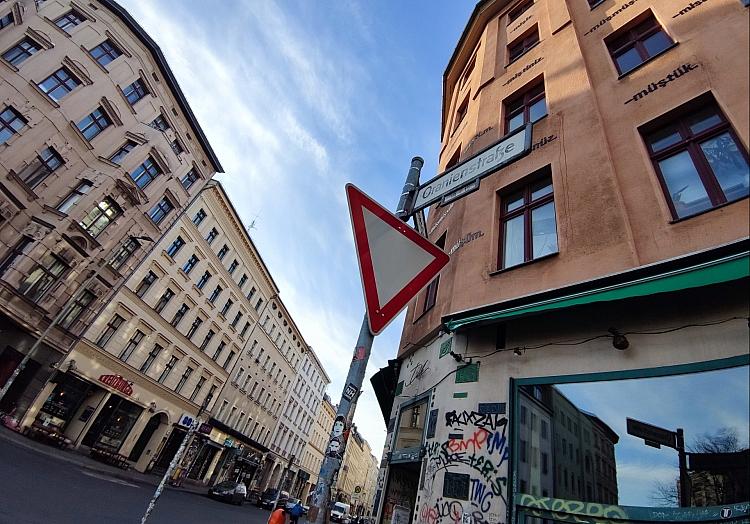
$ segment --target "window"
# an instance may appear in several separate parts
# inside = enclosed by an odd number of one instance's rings
[[[541,178],[514,192],[501,196],[501,221],[500,267],[508,268],[558,251],[554,197],[551,176],[548,167],[543,170],[546,174]]]
[[[63,318],[59,321],[59,325],[64,329],[69,330],[73,325],[81,316],[95,299],[95,295],[89,290],[84,290],[78,298],[76,298],[73,304]]]
[[[0,114],[0,144],[6,143],[10,138],[12,136],[18,132],[25,126],[27,122],[16,110],[11,107],[6,107]]]
[[[547,115],[547,111],[544,86],[543,81],[523,93],[505,102],[505,132],[509,133],[524,126],[525,124],[535,122]]]
[[[109,261],[109,265],[115,270],[119,270],[135,252],[141,245],[139,241],[132,237],[128,237],[124,244],[122,245]]]
[[[244,338],[246,334],[250,327],[250,322],[248,321],[247,320],[241,331],[239,336],[242,338]]]
[[[222,340],[217,347],[214,354],[212,358],[215,360],[218,360],[218,358],[223,351],[223,350],[226,346],[226,342]]]
[[[3,53],[2,58],[14,66],[18,67],[27,59],[40,50],[40,46],[33,39],[26,37],[14,46]]]
[[[540,427],[541,434],[541,438],[543,439],[547,439],[548,437],[548,424],[546,420],[541,420],[541,429]]]
[[[660,181],[674,219],[687,217],[729,202],[747,197],[749,189],[749,172],[747,154],[730,125],[712,98],[704,97],[698,101],[677,109],[655,125],[650,123],[641,131],[647,144],[652,162]]]
[[[212,275],[209,271],[205,271],[197,283],[196,286],[199,290],[203,289],[210,279]]]
[[[538,27],[535,26],[532,32],[518,39],[508,46],[508,63],[511,64],[539,43],[539,38]]]
[[[109,40],[105,40],[100,44],[89,51],[89,53],[93,59],[97,61],[103,67],[110,63],[123,53]]]
[[[157,225],[175,208],[171,202],[167,197],[163,197],[161,201],[157,204],[149,211],[149,215],[151,219]]]
[[[233,305],[233,301],[230,299],[228,299],[223,307],[221,311],[221,315],[225,317],[228,311],[231,307]]]
[[[526,463],[528,459],[527,454],[527,442],[521,438],[520,443],[520,460],[522,463]]]
[[[108,323],[105,329],[97,340],[96,345],[103,348],[108,343],[119,328],[124,322],[124,318],[117,314],[116,313]]]
[[[109,226],[122,212],[118,204],[110,197],[105,197],[102,201],[98,202],[94,208],[79,222],[79,225],[93,237],[95,238]]]
[[[193,391],[190,396],[190,401],[194,401],[202,388],[206,381],[206,377],[202,376],[201,376],[195,386]]]
[[[188,366],[185,370],[180,378],[180,379],[174,390],[177,393],[179,393],[184,385],[187,381],[191,375],[193,373],[194,369]]]
[[[248,276],[245,274],[243,274],[238,283],[239,288],[241,289],[247,281],[248,280]]]
[[[36,187],[43,181],[53,172],[63,165],[64,161],[60,155],[51,147],[47,147],[39,153],[37,163],[32,164],[32,169],[24,170],[21,178],[26,185],[32,189]]]
[[[77,124],[77,127],[85,138],[90,141],[99,134],[106,128],[112,124],[109,118],[101,108],[97,108]]]
[[[223,260],[224,256],[225,257],[229,250],[228,246],[225,244],[224,244],[217,254],[219,260]]]
[[[255,287],[253,286],[248,293],[247,298],[249,302],[252,299],[256,292],[257,291]]]
[[[425,298],[423,308],[423,313],[429,310],[435,306],[440,277],[438,276],[427,286],[425,294]],[[445,244],[446,240],[446,233],[443,233],[436,243],[439,248],[444,249]]]
[[[207,215],[205,211],[201,208],[196,214],[194,217],[192,222],[197,226],[205,219]]]
[[[56,208],[60,212],[67,214],[70,209],[85,195],[89,192],[92,187],[92,183],[88,181],[82,181],[70,192],[66,198],[61,201]]]
[[[66,95],[75,89],[81,82],[70,73],[67,68],[63,67],[55,72],[37,85],[39,88],[53,100],[57,102],[61,100]]]
[[[29,249],[35,241],[31,238],[26,236],[21,236],[20,240],[13,247],[6,255],[0,264],[0,276],[3,276],[7,271],[19,258],[26,255]]]
[[[476,64],[476,50],[474,54],[468,63],[461,77],[459,84],[459,89],[461,89],[467,82],[471,76]]]
[[[120,164],[126,155],[136,147],[137,145],[134,141],[128,140],[116,151],[109,157],[109,160],[114,163]]]
[[[169,375],[174,367],[178,360],[177,356],[172,355],[169,362],[166,365],[164,369],[160,375],[158,379],[158,383],[163,383]]]
[[[153,271],[149,271],[147,275],[141,281],[135,291],[136,295],[142,298],[150,287],[156,281],[158,277]]]
[[[459,106],[456,112],[455,122],[454,127],[454,131],[456,130],[465,118],[468,111],[469,96],[467,96],[464,100]]]
[[[137,79],[132,83],[123,89],[123,93],[125,97],[132,106],[141,99],[145,97],[149,93],[141,79]]]
[[[242,318],[243,314],[242,312],[237,312],[231,324],[231,326],[235,328]]]
[[[181,321],[190,309],[187,304],[183,303],[174,316],[170,323],[173,327],[177,327]]]
[[[223,289],[220,285],[217,285],[215,289],[213,291],[209,298],[209,302],[213,303],[217,300]]]
[[[144,337],[144,333],[140,330],[136,330],[126,346],[123,349],[118,357],[118,358],[124,362],[126,362],[140,343]],[[155,351],[157,352],[162,349],[157,343],[151,353]]]
[[[511,10],[508,14],[508,22],[509,24],[519,18],[525,12],[533,6],[533,0],[525,0]]]
[[[131,178],[139,188],[143,189],[149,185],[156,177],[162,174],[162,171],[149,155],[130,175]]]
[[[218,230],[217,232],[216,228],[212,228],[208,234],[205,239],[209,245],[216,239],[218,235]]]
[[[178,236],[169,247],[166,252],[169,257],[173,258],[185,244],[185,242],[180,235]]]
[[[174,153],[178,156],[184,152],[184,149],[178,139],[174,139],[170,144],[170,146]]]
[[[233,359],[235,355],[235,351],[230,351],[222,367],[226,370],[229,366]]]
[[[181,179],[181,183],[184,189],[189,190],[199,178],[196,170],[192,169],[186,173]]]
[[[12,11],[9,12],[9,13],[1,17],[0,18],[0,29],[2,29],[11,25],[14,23],[14,16]]]
[[[189,274],[199,262],[199,257],[198,259],[197,255],[193,254],[185,263],[182,269],[185,273],[185,274]]]
[[[58,27],[64,31],[69,33],[72,28],[80,24],[86,20],[86,18],[76,10],[72,10],[64,15],[56,19],[54,22]]]
[[[520,423],[525,426],[527,419],[527,410],[526,406],[520,406]]]
[[[622,76],[656,55],[671,47],[674,43],[670,37],[666,34],[653,15],[650,12],[648,18],[631,28],[625,27],[605,39],[606,44],[618,71]]]
[[[153,128],[162,132],[167,131],[170,127],[166,119],[162,115],[158,115],[149,125]]]
[[[211,329],[210,328],[204,338],[203,342],[201,343],[200,348],[201,350],[205,350],[213,337],[216,333]]]
[[[228,271],[230,275],[235,271],[239,264],[239,263],[235,258],[232,263],[230,265],[228,269]]]
[[[204,321],[200,317],[196,317],[186,335],[187,339],[192,339],[192,338],[199,328],[203,322]]]
[[[261,298],[259,298],[254,307],[256,311],[259,311],[263,303],[263,299]]]
[[[154,307],[154,309],[158,314],[164,309],[170,300],[174,297],[175,293],[169,288],[167,288],[162,295]]]

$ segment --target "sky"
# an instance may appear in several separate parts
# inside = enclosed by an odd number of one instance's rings
[[[124,0],[120,1],[161,48],[226,173],[218,176],[231,198],[281,291],[280,295],[308,344],[312,346],[332,380],[328,392],[335,404],[340,397],[363,316],[364,304],[344,189],[345,183],[352,182],[386,207],[395,209],[412,156],[425,158],[422,181],[435,176],[440,142],[442,74],[476,2],[469,0],[356,1],[352,0],[221,0],[208,3],[198,0]],[[403,313],[376,339],[354,421],[379,460],[387,431],[368,378],[395,356],[403,324]]]
[[[705,434],[715,434],[720,427],[736,430],[741,447],[747,448],[750,429],[750,384],[747,366],[724,370],[679,376],[592,383],[569,384],[557,386],[578,408],[595,414],[619,435],[619,442],[614,446],[617,469],[619,504],[634,506],[658,506],[652,498],[655,482],[672,483],[678,474],[678,454],[672,449],[664,447],[660,449],[645,446],[643,440],[627,434],[625,417],[631,418],[673,431],[683,427],[686,446],[690,448],[695,440]]]

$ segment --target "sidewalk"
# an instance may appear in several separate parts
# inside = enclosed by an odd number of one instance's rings
[[[149,485],[156,487],[162,478],[154,475],[141,473],[134,470],[125,470],[99,462],[76,450],[64,450],[35,441],[0,425],[0,445],[10,444],[28,449],[56,460],[80,467],[84,469],[105,474],[111,477],[131,482]],[[205,495],[208,491],[208,486],[198,486],[184,485],[180,487],[174,487],[167,484],[165,489]]]

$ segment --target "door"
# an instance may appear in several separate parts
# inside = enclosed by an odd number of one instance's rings
[[[128,458],[129,461],[137,462],[154,433],[159,426],[163,418],[163,414],[156,414],[151,417],[142,432],[135,444]]]
[[[97,441],[101,433],[107,425],[115,411],[116,411],[120,404],[122,399],[114,395],[111,394],[104,407],[90,427],[88,431],[82,440],[82,445],[92,447]]]

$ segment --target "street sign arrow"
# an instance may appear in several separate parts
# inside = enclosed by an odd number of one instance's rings
[[[380,333],[407,304],[415,296],[432,280],[449,261],[449,256],[402,221],[352,184],[346,184],[346,190],[370,330],[374,334]]]

